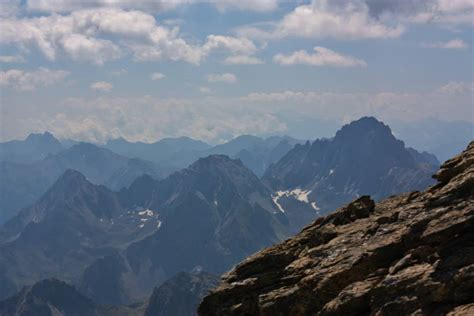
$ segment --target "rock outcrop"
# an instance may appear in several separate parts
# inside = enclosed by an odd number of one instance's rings
[[[423,192],[414,192],[388,198],[376,204],[368,196],[364,196],[326,217],[318,219],[294,237],[282,243],[262,251],[247,259],[225,275],[219,287],[203,300],[199,308],[199,315],[463,315],[474,315],[474,141],[458,156],[445,162],[433,177],[439,182]]]

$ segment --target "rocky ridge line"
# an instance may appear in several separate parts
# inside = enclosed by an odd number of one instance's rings
[[[444,315],[474,315],[474,141],[463,153],[445,162],[434,176],[438,183],[423,192],[413,192],[388,198],[376,204],[367,196],[363,196],[328,216],[317,220],[291,239],[253,255],[224,275],[220,286],[204,299],[199,308],[199,315]]]

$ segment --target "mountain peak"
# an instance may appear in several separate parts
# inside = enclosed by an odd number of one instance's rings
[[[199,170],[206,170],[210,168],[230,166],[237,166],[245,168],[240,159],[233,159],[226,155],[216,154],[201,158],[200,158],[188,168],[198,171]]]
[[[372,138],[376,137],[393,140],[396,140],[392,133],[390,127],[382,122],[373,117],[363,117],[346,125],[345,125],[337,132],[335,137],[335,141],[344,140],[352,141],[361,140],[368,137]]]
[[[80,182],[87,181],[86,177],[83,174],[76,170],[72,169],[67,169],[57,181],[65,182],[72,182],[72,181],[76,182]]]
[[[42,199],[54,199],[60,201],[62,201],[68,197],[72,196],[80,192],[82,188],[91,187],[94,185],[87,180],[87,179],[83,174],[76,170],[68,169],[63,173],[43,196]]]
[[[47,131],[43,133],[32,133],[27,136],[26,140],[29,141],[39,141],[46,142],[44,141],[55,142],[60,142],[49,132]]]

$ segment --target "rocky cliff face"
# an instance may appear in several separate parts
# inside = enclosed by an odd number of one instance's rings
[[[280,244],[262,251],[244,261],[224,276],[221,285],[212,293],[204,299],[199,308],[199,315],[446,315],[474,315],[474,141],[467,149],[460,155],[444,163],[434,178],[439,182],[424,192],[414,192],[386,199],[376,204],[368,196],[364,196],[326,217],[317,220],[294,237]]]

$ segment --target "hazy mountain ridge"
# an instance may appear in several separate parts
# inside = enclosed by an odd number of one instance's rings
[[[155,162],[161,166],[165,171],[169,173],[186,167],[198,159],[212,155],[221,154],[241,159],[245,166],[253,171],[257,176],[261,176],[270,164],[277,161],[295,145],[302,141],[286,136],[275,136],[264,139],[256,136],[246,135],[241,135],[222,144],[213,146],[203,142],[186,137],[174,138],[165,138],[154,143],[130,142],[122,138],[108,141],[103,147],[128,157],[138,157]]]
[[[25,140],[16,140],[0,143],[0,161],[5,161],[17,163],[30,163],[41,160],[47,157],[48,155],[57,153],[64,149],[61,143],[49,132],[46,132],[42,134],[31,133]]]
[[[110,151],[88,143],[80,143],[54,154],[50,154],[43,159],[27,164],[19,164],[5,161],[1,163],[0,170],[2,181],[2,185],[0,189],[0,207],[2,211],[0,218],[0,224],[8,219],[22,208],[32,204],[37,199],[68,169],[74,169],[79,171],[96,184],[103,184],[112,189],[117,190],[130,184],[140,175],[147,174],[156,178],[161,177],[161,169],[153,163],[137,159],[132,159],[124,157]]]

